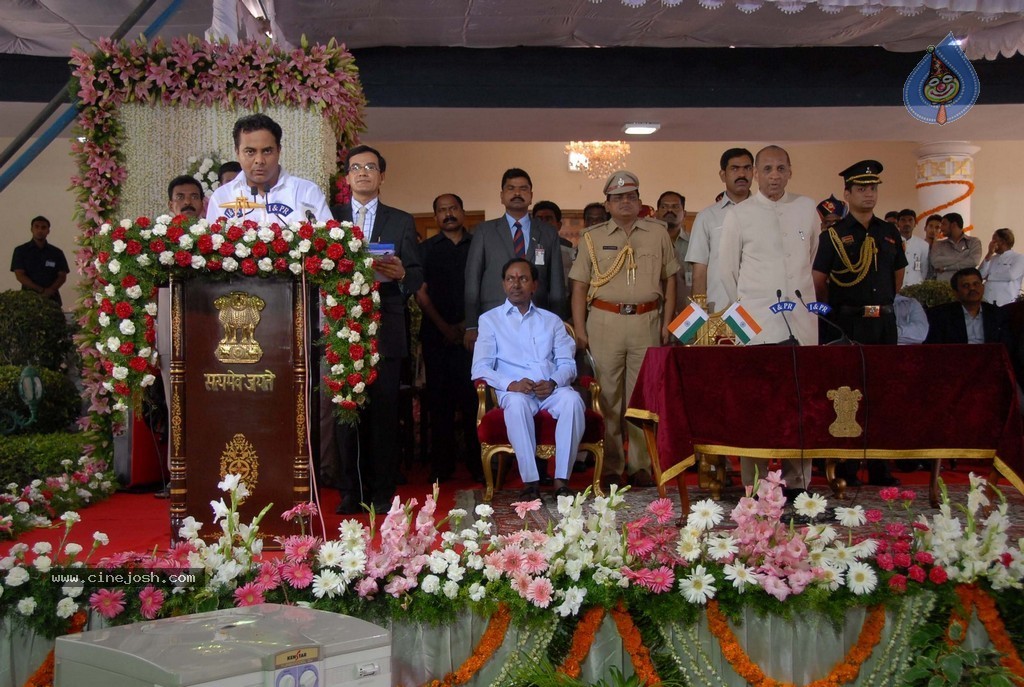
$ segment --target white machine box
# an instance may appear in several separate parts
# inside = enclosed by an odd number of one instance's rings
[[[89,631],[57,638],[55,653],[55,687],[264,687],[390,687],[391,640],[389,631],[366,621],[334,613],[293,606],[261,604]]]

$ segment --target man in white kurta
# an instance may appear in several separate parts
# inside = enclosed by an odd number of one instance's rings
[[[787,340],[790,335],[782,316],[771,312],[769,308],[779,300],[777,292],[782,290],[782,300],[799,301],[795,294],[798,289],[805,300],[814,295],[811,267],[818,245],[819,222],[814,203],[810,198],[785,192],[785,186],[790,176],[787,153],[780,148],[770,147],[758,153],[755,173],[760,189],[749,199],[729,209],[722,227],[719,257],[722,286],[728,302],[715,307],[721,309],[738,300],[763,329],[749,344],[778,343]],[[797,340],[803,345],[818,344],[816,318],[799,305],[786,316]]]
[[[722,228],[719,255],[722,284],[730,304],[738,299],[763,330],[747,344],[785,342],[790,336],[782,314],[773,314],[768,307],[779,301],[778,290],[782,300],[796,301],[798,306],[787,314],[793,334],[801,345],[814,345],[818,342],[816,318],[800,305],[795,293],[798,289],[805,300],[814,294],[811,266],[817,249],[820,222],[814,201],[807,197],[786,193],[785,188],[792,174],[788,153],[780,147],[769,146],[756,153],[754,176],[758,183],[758,193],[729,209]],[[783,476],[789,489],[803,490],[810,485],[811,461],[806,460],[783,460]],[[760,476],[767,474],[768,460],[742,457],[740,475],[745,486],[753,485],[755,468]]]
[[[899,211],[897,222],[897,227],[903,239],[904,251],[907,261],[907,265],[904,271],[903,287],[921,283],[927,276],[929,265],[929,254],[930,244],[924,239],[913,235],[916,219],[916,212],[910,208]]]
[[[480,315],[478,334],[473,353],[472,373],[473,379],[484,379],[495,391],[499,405],[503,410],[509,441],[515,453],[524,487],[519,498],[530,499],[539,497],[539,475],[535,458],[537,444],[534,417],[541,410],[547,410],[556,421],[555,440],[555,495],[568,495],[568,476],[585,428],[585,406],[579,394],[570,386],[576,375],[575,342],[558,316],[533,305],[532,298],[538,284],[538,268],[523,258],[514,258],[505,264],[502,274],[506,302]]]

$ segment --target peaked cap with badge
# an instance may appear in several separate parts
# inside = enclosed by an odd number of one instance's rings
[[[883,170],[883,165],[879,162],[875,160],[863,160],[852,165],[839,173],[843,178],[845,184],[855,184],[859,185],[878,184],[882,183],[879,175]]]

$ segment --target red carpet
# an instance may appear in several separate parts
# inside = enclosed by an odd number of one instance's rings
[[[109,538],[110,544],[100,549],[96,556],[110,555],[120,551],[149,551],[166,548],[170,542],[169,501],[157,499],[150,493],[119,492],[107,500],[79,511],[82,520],[74,526],[69,540],[81,544],[87,552],[91,548],[93,531],[104,532]],[[457,491],[483,489],[461,469],[456,477],[441,484],[437,511],[441,516],[454,507]],[[340,516],[333,513],[341,498],[335,489],[321,489],[321,500],[328,537],[336,538],[338,524],[344,519],[356,517],[366,524],[369,516]],[[409,473],[409,483],[399,487],[398,493],[403,501],[414,498],[421,502],[431,489],[425,467],[416,466]],[[947,468],[942,476],[950,484],[967,483],[970,471],[987,476],[989,465],[981,461],[961,461],[955,470]],[[61,522],[57,527],[36,529],[23,535],[18,541],[31,545],[43,540],[57,546],[65,531]],[[906,486],[922,486],[927,484],[928,473],[921,471],[910,473],[896,473]],[[571,486],[580,491],[591,483],[591,470],[571,476]],[[519,489],[520,483],[513,469],[506,489]],[[6,555],[14,541],[0,542],[0,556]],[[687,482],[696,485],[696,472],[690,469]],[[822,480],[816,476],[813,485],[826,488]],[[670,484],[667,488],[672,492],[676,485]]]

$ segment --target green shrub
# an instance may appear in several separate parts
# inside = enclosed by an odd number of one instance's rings
[[[918,300],[925,309],[938,305],[955,301],[956,295],[949,283],[944,281],[926,280],[917,284],[905,287],[900,291],[901,295]]]
[[[61,474],[67,471],[61,462],[67,459],[71,460],[73,465],[77,465],[87,439],[85,434],[54,433],[16,436],[0,436],[0,486],[13,482],[22,487],[35,480]]]
[[[64,373],[44,368],[35,368],[42,381],[43,393],[38,406],[36,421],[18,433],[42,434],[63,431],[69,428],[80,416],[81,403],[79,395],[74,385]],[[23,367],[14,365],[0,365],[0,409],[14,411],[27,419],[29,411],[18,393],[17,384]]]
[[[55,370],[61,368],[73,347],[71,333],[62,310],[53,300],[31,291],[10,290],[0,293],[0,365],[13,365],[23,367],[30,364]]]

